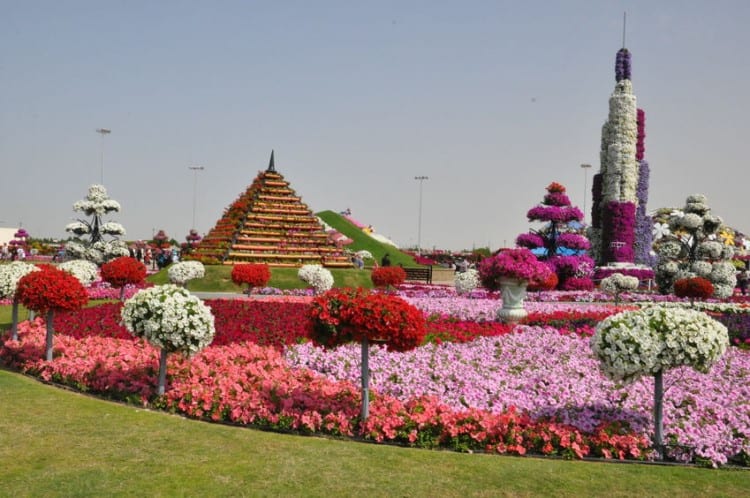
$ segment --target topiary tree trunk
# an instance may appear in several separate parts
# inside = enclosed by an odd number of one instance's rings
[[[12,317],[11,334],[13,340],[18,340],[18,335],[17,331],[18,327],[18,300],[14,297],[12,304]]]
[[[361,342],[361,393],[362,397],[361,410],[361,418],[362,422],[366,421],[369,415],[369,340],[365,337]]]
[[[50,309],[46,315],[46,361],[52,361],[53,357],[53,346],[54,328],[53,324],[54,314],[54,310]]]
[[[657,458],[660,460],[664,458],[663,431],[663,380],[662,371],[658,371],[654,376],[654,447],[657,453]]]
[[[162,347],[160,354],[159,370],[158,381],[158,385],[157,394],[161,396],[165,394],[166,377],[167,359],[168,351]]]

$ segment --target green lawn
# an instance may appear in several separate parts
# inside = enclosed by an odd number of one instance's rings
[[[205,265],[205,278],[189,281],[187,288],[195,292],[230,292],[241,293],[243,289],[233,283],[231,279],[232,265]],[[369,270],[339,269],[330,269],[334,280],[334,287],[358,287],[373,288]],[[308,286],[297,277],[298,268],[280,268],[272,267],[270,280],[267,286],[282,289],[302,289]],[[166,268],[159,272],[148,277],[147,280],[157,285],[169,282]]]
[[[0,496],[16,497],[93,496],[373,496],[457,496],[626,496],[744,496],[750,488],[750,472],[655,465],[604,463],[479,455],[410,449],[346,441],[278,434],[188,420],[172,415],[111,403],[38,383],[32,379],[0,369]]]

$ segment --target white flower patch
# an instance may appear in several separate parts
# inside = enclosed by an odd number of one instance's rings
[[[39,269],[34,265],[19,261],[15,261],[9,264],[0,265],[0,298],[5,299],[9,298],[12,299],[15,295],[18,282],[22,277],[34,271],[39,271]]]
[[[209,308],[198,298],[182,288],[171,284],[141,290],[126,302],[121,312],[122,323],[131,334],[145,339],[154,345],[170,352],[179,351],[191,357],[212,342],[215,333],[214,318]]]
[[[96,281],[99,275],[98,266],[94,263],[90,261],[81,259],[77,259],[64,262],[58,266],[59,269],[67,272],[74,276],[85,287],[90,285],[95,281]]]
[[[183,285],[190,280],[205,277],[205,267],[200,261],[181,261],[170,266],[168,270],[168,275],[170,282],[180,285]]]

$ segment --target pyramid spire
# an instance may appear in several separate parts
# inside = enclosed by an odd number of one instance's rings
[[[267,170],[267,171],[272,172],[276,172],[275,168],[274,157],[274,150],[272,150],[269,163]]]

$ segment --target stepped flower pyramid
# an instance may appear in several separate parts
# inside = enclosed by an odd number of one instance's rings
[[[592,225],[589,232],[594,257],[598,265],[633,266],[637,263],[648,264],[650,256],[650,226],[646,214],[649,167],[644,158],[645,114],[637,109],[631,79],[631,53],[623,47],[616,54],[616,85],[609,101],[609,116],[602,129],[599,173],[594,176],[592,186],[593,201],[592,206]]]
[[[266,263],[273,266],[286,266],[295,267],[310,264],[316,264],[328,267],[351,267],[350,260],[329,236],[313,213],[275,168],[274,155],[272,150],[268,168],[260,172],[249,187],[231,204],[226,208],[222,217],[203,239],[190,257],[208,263]]]
[[[564,186],[553,181],[549,186],[541,204],[530,209],[527,214],[529,221],[546,223],[542,228],[518,236],[516,240],[517,245],[531,250],[539,259],[543,261],[558,275],[558,288],[564,290],[589,290],[593,288],[592,276],[594,267],[593,261],[585,252],[591,247],[588,239],[578,233],[584,214],[576,207],[572,206]]]

